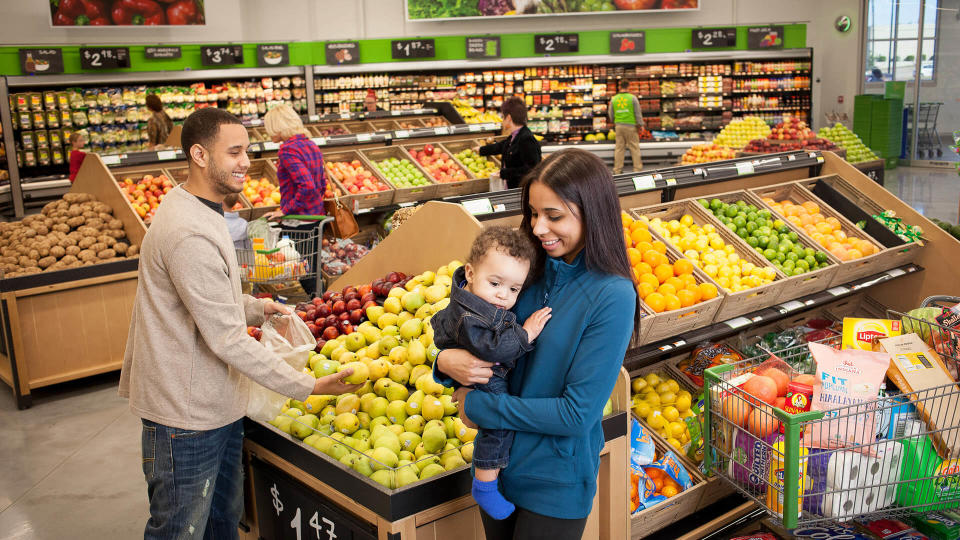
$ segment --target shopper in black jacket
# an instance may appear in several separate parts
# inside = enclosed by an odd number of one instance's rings
[[[479,149],[478,153],[483,156],[495,154],[501,155],[501,165],[500,176],[506,183],[508,188],[515,188],[520,187],[520,182],[526,173],[533,169],[541,160],[541,151],[539,143],[530,130],[526,127],[527,117],[527,109],[521,97],[511,97],[505,101],[501,107],[501,111],[503,118],[502,126],[503,132],[507,137],[501,141],[483,146]]]

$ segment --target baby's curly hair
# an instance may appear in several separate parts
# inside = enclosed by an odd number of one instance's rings
[[[492,249],[499,249],[510,256],[522,261],[533,263],[536,257],[536,247],[528,235],[520,231],[507,226],[492,226],[486,228],[478,234],[473,243],[466,262],[476,264]]]

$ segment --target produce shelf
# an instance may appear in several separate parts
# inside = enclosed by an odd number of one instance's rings
[[[923,268],[915,264],[908,264],[820,292],[778,304],[774,306],[758,310],[733,319],[717,322],[705,327],[627,351],[623,366],[631,372],[662,360],[665,355],[674,355],[680,352],[694,348],[700,343],[716,341],[750,329],[759,327],[788,317],[806,310],[817,308],[901,277],[923,271]]]

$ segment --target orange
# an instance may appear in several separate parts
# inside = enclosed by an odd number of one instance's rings
[[[661,294],[657,292],[653,292],[646,297],[644,301],[653,312],[658,313],[663,312],[666,306],[666,302],[665,297]]]
[[[833,216],[825,218],[825,222],[831,226],[833,230],[837,230],[841,228],[841,224],[839,220]]]
[[[631,266],[635,266],[642,261],[642,252],[632,247],[627,249],[628,259],[629,257],[629,262]]]
[[[677,296],[679,299],[681,307],[689,307],[695,304],[696,302],[694,293],[687,289],[682,289],[677,292]]]
[[[840,241],[847,239],[847,234],[843,231],[838,229],[833,232],[833,237]]]
[[[640,282],[637,287],[639,296],[644,299],[649,295],[654,292],[655,292],[656,288],[649,283],[645,282]]]
[[[631,269],[633,274],[633,279],[635,283],[639,283],[641,274],[635,267]]]
[[[678,279],[682,282],[684,288],[696,287],[697,283],[696,278],[692,274],[689,273],[681,275]]]
[[[809,225],[813,223],[813,217],[810,215],[805,214],[800,216],[800,222],[804,227],[805,228]]]
[[[666,245],[661,241],[657,240],[652,242],[653,249],[657,251],[662,254],[666,254]]]
[[[677,290],[683,289],[686,285],[684,283],[680,278],[676,277],[671,277],[665,280],[664,284],[668,284],[673,286]]]
[[[625,247],[629,248],[630,246],[631,248],[632,242],[630,238],[629,235],[626,234],[624,235]]]
[[[657,278],[661,284],[666,282],[668,278],[674,277],[673,268],[671,265],[667,264],[661,264],[654,267],[654,273]]]
[[[678,259],[674,264],[674,271],[676,275],[689,274],[693,272],[694,265],[688,260],[686,259]]]
[[[848,257],[852,260],[858,259],[862,257],[863,257],[863,255],[859,250],[855,249],[851,249],[847,251]]]
[[[636,264],[635,263],[634,268],[641,274],[648,274],[653,272],[652,267],[648,263],[644,262],[640,262]]]
[[[666,306],[666,310],[670,311],[680,309],[682,305],[680,299],[674,294],[669,295],[665,295]]]
[[[660,286],[657,291],[658,292],[668,298],[671,296],[675,296],[678,290],[672,285],[664,283]]]
[[[696,283],[692,285],[688,285],[685,289],[691,292],[694,296],[694,302],[697,303],[702,300],[702,292],[700,288]]]
[[[642,254],[649,250],[653,249],[651,242],[640,242],[633,245],[638,251]]]
[[[825,234],[832,234],[833,228],[831,224],[827,222],[821,222],[816,224],[816,228],[818,233]]]
[[[653,249],[648,250],[643,252],[643,261],[649,265],[654,268],[660,265],[660,261],[659,263],[661,254],[657,251]]]
[[[662,488],[661,493],[663,496],[669,498],[678,494],[678,491],[676,487],[672,485],[667,485]]]
[[[802,226],[801,218],[796,215],[790,215],[792,216],[787,216],[786,220],[792,224],[796,226]]]
[[[652,236],[648,230],[644,228],[637,228],[632,231],[630,236],[634,243],[645,242],[649,242],[652,240]]]
[[[654,274],[650,273],[641,274],[639,281],[641,284],[644,283],[650,284],[652,288],[655,289],[660,286],[660,282]]]
[[[802,207],[810,214],[816,214],[820,212],[819,205],[815,202],[811,201],[807,201],[802,203]]]
[[[639,220],[632,220],[627,226],[633,231],[639,228],[646,229],[648,228],[648,224],[646,222]]]
[[[699,285],[702,297],[702,300],[709,300],[716,297],[718,293],[717,287],[711,283],[703,283]]]

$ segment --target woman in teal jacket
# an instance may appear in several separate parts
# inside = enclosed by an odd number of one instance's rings
[[[521,322],[541,307],[550,306],[554,315],[538,338],[534,350],[519,361],[508,379],[510,394],[496,395],[460,388],[455,394],[462,418],[487,429],[508,429],[516,432],[508,466],[499,476],[501,493],[518,508],[509,518],[498,522],[482,512],[487,539],[520,538],[580,539],[595,496],[600,451],[603,447],[602,410],[613,389],[635,324],[638,302],[625,249],[619,203],[610,171],[594,154],[572,148],[554,154],[531,171],[523,184],[521,230],[527,232],[541,248],[527,284],[513,309]],[[449,383],[451,378],[464,385],[486,382],[491,365],[463,350],[442,350],[435,366],[437,379]]]

